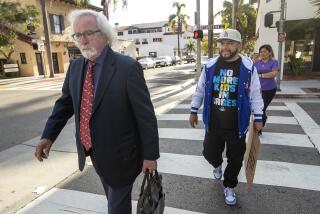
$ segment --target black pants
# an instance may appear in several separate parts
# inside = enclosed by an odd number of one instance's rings
[[[132,207],[131,196],[133,184],[130,184],[130,185],[117,188],[112,187],[106,183],[103,177],[99,176],[105,192],[106,196],[108,200],[108,214],[131,214],[132,212]],[[90,155],[91,160],[94,167],[96,170],[96,163],[93,155],[92,154],[91,150],[87,152],[86,151],[86,155]]]
[[[243,158],[246,150],[245,136],[240,139],[235,131],[215,130],[211,131],[206,133],[204,143],[204,147],[203,154],[206,159],[212,166],[216,168],[222,164],[223,160],[222,154],[225,148],[225,143],[227,146],[226,154],[227,158],[227,166],[224,172],[224,182],[223,180],[224,187],[228,187],[233,188],[237,186],[238,182],[238,176],[241,169],[242,165]]]
[[[267,119],[266,110],[269,105],[274,97],[276,93],[277,88],[276,90],[276,88],[271,90],[266,90],[262,91],[262,97],[264,102],[263,115],[262,119],[263,121],[263,126],[265,126]]]

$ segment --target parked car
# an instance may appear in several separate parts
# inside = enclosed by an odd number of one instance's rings
[[[182,61],[180,57],[178,56],[174,56],[170,57],[172,58],[172,64],[175,65],[180,64],[178,65],[182,64]]]
[[[209,60],[208,56],[201,56],[201,70],[202,70],[204,65],[207,64],[208,60]],[[220,55],[218,54],[214,54],[212,58],[214,58]],[[196,71],[197,65],[196,63],[195,67],[195,71]]]
[[[185,62],[186,60],[186,63],[192,63],[196,62],[196,57],[193,55],[187,55],[184,59]]]
[[[170,66],[172,65],[172,61],[171,57],[167,56],[160,56],[155,59],[156,63],[156,66]]]
[[[147,57],[148,58],[143,58],[137,61],[141,64],[141,65],[143,69],[154,68],[156,67],[156,63],[154,59]]]

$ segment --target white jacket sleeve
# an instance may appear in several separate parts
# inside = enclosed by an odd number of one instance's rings
[[[254,115],[254,121],[257,122],[261,122],[262,120],[262,116],[263,112],[264,104],[261,93],[261,89],[260,82],[257,72],[256,68],[254,67],[253,67],[254,69],[252,73],[251,79],[250,92],[249,96],[250,96],[251,109]]]
[[[203,102],[204,97],[205,83],[205,79],[206,74],[205,69],[206,66],[203,67],[203,68],[197,84],[195,92],[192,97],[191,106],[191,114],[197,114],[197,113]]]

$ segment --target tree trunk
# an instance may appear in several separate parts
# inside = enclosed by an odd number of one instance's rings
[[[109,21],[109,4],[107,0],[106,0],[103,6],[103,13],[106,17]]]
[[[178,19],[178,35],[177,33],[178,37],[178,56],[181,57],[180,52],[180,34],[181,30],[180,32],[181,29],[180,24],[181,26],[180,19]]]
[[[232,3],[233,1],[232,6],[232,28],[235,29],[236,29],[236,16],[237,10],[236,6],[237,4],[237,0],[233,0]]]
[[[51,46],[51,42],[50,40],[48,27],[47,14],[46,5],[45,0],[40,0],[41,6],[41,11],[43,19],[43,23],[45,36],[45,43],[47,55],[47,57],[49,65],[50,77],[54,77],[53,63],[52,60]]]

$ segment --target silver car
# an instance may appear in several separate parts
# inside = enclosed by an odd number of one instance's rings
[[[137,61],[141,64],[141,65],[143,69],[154,68],[156,67],[156,63],[155,60],[154,60],[151,58],[143,58]]]

